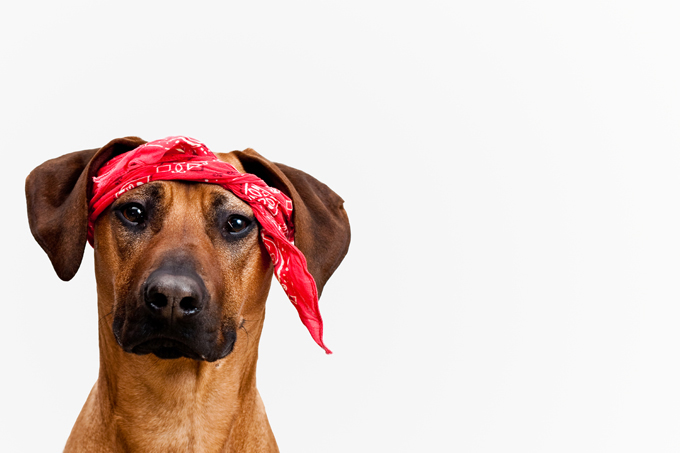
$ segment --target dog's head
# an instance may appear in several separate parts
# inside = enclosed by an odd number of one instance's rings
[[[183,182],[155,181],[126,192],[97,219],[94,234],[95,264],[101,312],[111,320],[107,325],[124,351],[139,354],[152,353],[161,358],[183,357],[211,361],[225,357],[233,350],[239,328],[250,319],[261,319],[272,275],[270,258],[259,238],[259,225],[249,205],[219,185]],[[60,279],[71,280],[80,265],[87,237],[88,201],[92,186],[92,178],[105,162],[144,143],[141,139],[129,137],[112,141],[103,148],[72,153],[44,163],[28,176],[26,186],[29,222],[33,235],[48,255]],[[283,165],[270,162],[252,150],[217,155],[241,171],[254,174],[292,199],[294,208],[295,243],[305,256],[319,293],[346,253],[351,235],[342,199],[326,186],[307,174]]]

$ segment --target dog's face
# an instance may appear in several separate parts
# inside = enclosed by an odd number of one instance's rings
[[[181,182],[155,181],[126,192],[96,219],[94,234],[95,260],[100,321],[100,342],[104,354],[121,352],[112,337],[134,362],[139,362],[133,354],[152,354],[167,359],[183,357],[216,362],[236,349],[229,362],[237,363],[241,351],[251,351],[255,358],[264,316],[264,306],[273,274],[271,259],[259,236],[259,229],[250,206],[218,185]],[[48,256],[59,278],[69,281],[80,267],[87,240],[93,180],[102,165],[114,157],[133,150],[147,142],[137,137],[125,137],[113,140],[101,148],[74,152],[47,161],[35,168],[26,179],[27,214],[32,234]],[[252,174],[288,196],[292,202],[295,247],[302,253],[320,296],[325,284],[347,253],[350,241],[350,227],[342,198],[321,182],[300,170],[270,161],[251,149],[216,154],[219,159],[233,165],[239,172]],[[240,348],[236,339],[245,335],[247,347]],[[320,343],[320,328],[313,332]]]
[[[233,350],[238,331],[250,319],[261,318],[272,277],[271,261],[259,238],[259,228],[250,206],[218,185],[181,182],[158,181],[141,186],[122,195],[97,221],[95,227],[95,260],[98,289],[102,311],[111,314],[109,318],[116,341],[127,352],[138,354],[151,354],[168,359],[182,357],[211,361],[223,358]]]

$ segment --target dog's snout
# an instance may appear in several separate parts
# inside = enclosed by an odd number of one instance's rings
[[[156,316],[167,319],[168,321],[177,320],[198,314],[205,306],[206,292],[204,286],[197,276],[182,274],[177,274],[164,271],[155,271],[147,280],[144,292],[144,299],[146,307]]]
[[[221,318],[220,299],[213,296],[208,283],[197,271],[198,266],[184,255],[167,257],[148,275],[136,292],[129,311],[123,316],[114,316],[113,329],[117,341],[125,351],[141,355],[152,353],[162,359],[190,358],[196,360],[214,361],[223,357],[231,351],[235,339],[228,336],[229,331],[236,331],[232,323],[227,323]]]

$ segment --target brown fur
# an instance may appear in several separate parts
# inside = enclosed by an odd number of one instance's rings
[[[227,244],[216,237],[212,210],[216,197],[232,211],[253,216],[250,206],[217,185],[162,181],[148,184],[125,194],[97,220],[95,231],[95,266],[98,292],[100,365],[99,376],[69,437],[65,452],[274,452],[278,449],[256,386],[256,366],[267,297],[273,273],[270,260],[255,230],[237,244]],[[212,362],[187,358],[161,359],[152,354],[138,355],[122,350],[110,326],[113,318],[128,314],[138,289],[167,256],[180,256],[192,260],[213,300],[219,304],[219,315],[223,325],[236,330],[237,337],[233,351],[225,357]],[[86,220],[86,194],[76,192],[89,190],[88,177],[113,154],[107,148],[133,148],[144,141],[134,138],[125,138],[99,149],[66,156],[37,168],[27,179],[27,197],[32,231],[49,256],[59,276],[68,280],[77,270],[84,245],[82,222]],[[296,218],[296,243],[306,256],[320,294],[324,283],[343,258],[349,243],[349,226],[340,198],[324,185],[302,172],[267,161],[252,150],[218,155],[242,171],[259,170],[259,176],[287,193],[293,199]],[[131,237],[111,213],[116,205],[145,196],[160,198],[158,217],[162,220],[141,237]],[[46,179],[59,186],[58,194],[49,193]]]

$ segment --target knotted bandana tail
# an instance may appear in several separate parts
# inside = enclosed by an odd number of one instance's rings
[[[203,144],[197,140],[181,136],[174,136],[144,144],[133,150],[115,157],[105,164],[94,178],[88,226],[88,242],[93,245],[94,222],[105,209],[124,193],[151,181],[164,180],[177,180],[216,184],[230,191],[250,205],[260,225],[261,238],[272,260],[276,277],[313,338],[328,354],[332,353],[323,343],[323,323],[318,307],[318,296],[315,282],[308,270],[305,257],[294,244],[294,230],[292,220],[293,205],[291,199],[277,189],[269,186],[257,176],[247,173],[240,173],[231,164],[221,161]]]

